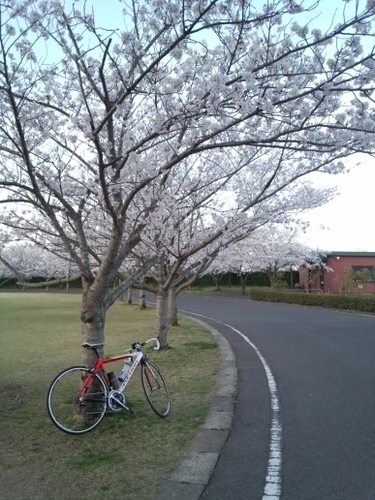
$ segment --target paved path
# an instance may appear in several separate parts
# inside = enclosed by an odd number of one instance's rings
[[[229,342],[236,358],[238,374],[238,391],[232,427],[225,444],[217,442],[213,453],[208,452],[210,437],[207,442],[204,435],[198,436],[189,451],[191,460],[195,448],[200,455],[211,459],[211,469],[216,457],[220,454],[210,479],[199,480],[189,468],[189,461],[185,462],[186,477],[172,476],[159,499],[205,500],[375,500],[375,316],[354,314],[310,308],[252,302],[246,299],[221,298],[205,296],[180,296],[179,310],[190,311],[222,333]]]

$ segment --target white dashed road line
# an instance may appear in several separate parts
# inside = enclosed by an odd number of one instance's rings
[[[282,458],[282,431],[281,408],[276,381],[274,376],[266,360],[260,351],[248,337],[238,330],[230,325],[209,317],[187,311],[183,311],[185,312],[223,325],[230,329],[242,337],[249,346],[254,350],[262,365],[266,375],[270,395],[271,411],[271,422],[270,435],[269,452],[265,482],[262,500],[280,500],[281,492],[282,487],[281,482]]]

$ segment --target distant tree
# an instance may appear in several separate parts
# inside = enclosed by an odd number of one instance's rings
[[[246,238],[222,250],[214,262],[206,272],[214,276],[229,272],[236,273],[240,277],[242,294],[245,293],[246,281],[250,273],[257,271],[264,271],[268,276],[272,287],[277,288],[289,286],[285,280],[285,272],[292,268],[297,269],[301,264],[323,266],[322,260],[323,252],[309,247],[298,241],[299,230],[297,226],[290,228],[273,224],[268,224],[255,230]]]
[[[254,262],[251,253],[251,244],[253,237],[255,240],[257,232],[255,231],[252,237],[248,237],[221,250],[213,263],[206,272],[211,275],[217,290],[219,290],[219,284],[223,274],[231,273],[239,275],[241,286],[241,293],[246,294],[246,282],[251,272],[255,271]]]
[[[359,270],[355,270],[350,267],[344,269],[343,275],[337,275],[334,279],[338,285],[339,289],[339,293],[353,293],[358,292],[359,289],[365,289],[368,283],[371,273],[369,269],[365,268]]]
[[[44,249],[32,244],[22,242],[15,244],[9,244],[5,245],[0,256],[0,260],[3,270],[8,269],[8,275],[14,278],[25,286],[36,288],[42,286],[37,281],[30,282],[31,278],[38,278],[43,280],[43,286],[49,286],[66,283],[76,280],[80,278],[80,274],[77,269],[69,260],[65,260]]]
[[[299,275],[300,283],[304,288],[306,292],[310,292],[310,287],[316,282],[318,277],[321,275],[324,264],[323,262],[315,262],[311,261],[304,262],[299,268]]]

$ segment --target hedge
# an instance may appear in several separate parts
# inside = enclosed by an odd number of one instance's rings
[[[16,278],[0,278],[0,289],[15,289],[22,290],[22,286],[18,285]],[[81,279],[79,279],[69,283],[69,288],[81,288],[82,286]],[[27,281],[33,284],[37,283],[46,282],[45,278],[41,277],[34,277]],[[58,289],[66,286],[65,284],[61,285],[44,285],[51,287],[49,288]]]
[[[246,286],[252,286],[265,287],[270,286],[270,280],[268,274],[262,271],[256,271],[249,274],[246,281]],[[240,286],[240,278],[238,274],[234,273],[225,273],[217,275],[219,286]],[[291,280],[293,281],[293,285],[299,281],[299,276],[298,271],[287,271],[280,274],[280,278],[290,285]],[[213,277],[210,275],[204,275],[197,280],[192,287],[206,287],[214,285]]]
[[[316,306],[344,310],[349,310],[375,313],[375,296],[366,295],[328,294],[319,294],[300,292],[295,292],[281,291],[267,289],[253,290],[249,293],[252,300],[272,302],[287,303],[310,306]]]

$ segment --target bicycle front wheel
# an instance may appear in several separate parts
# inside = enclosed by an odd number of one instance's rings
[[[108,391],[105,383],[97,374],[93,375],[87,367],[79,366],[66,369],[56,376],[49,389],[47,395],[47,405],[48,413],[53,423],[61,430],[70,434],[82,434],[91,431],[100,423],[104,416],[107,409],[107,404]]]
[[[171,405],[170,396],[168,388],[164,378],[159,368],[155,364],[148,360],[147,360],[142,363],[141,370],[141,379],[142,385],[147,401],[154,412],[161,417],[166,417],[170,413]]]

